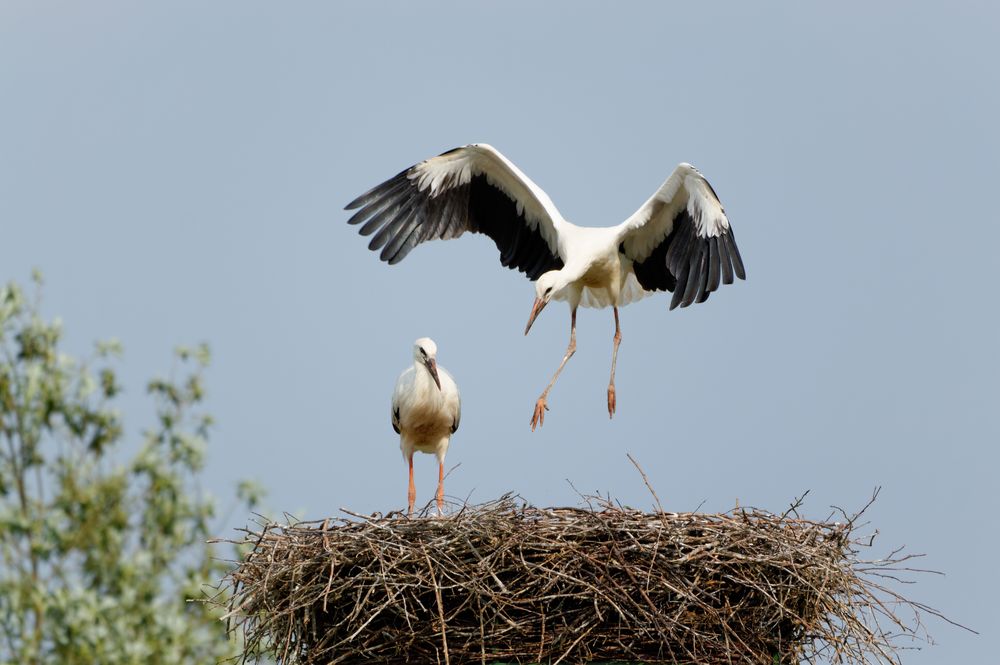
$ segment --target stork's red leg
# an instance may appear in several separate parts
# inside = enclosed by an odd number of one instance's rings
[[[613,417],[616,409],[615,374],[617,354],[620,343],[622,338],[620,328],[618,309],[616,305],[613,309],[615,322],[615,328],[613,352],[610,381],[608,388],[608,406],[609,418]]]
[[[409,474],[408,497],[408,509],[407,513],[408,515],[412,514],[414,504],[416,496],[415,484],[414,483],[413,460],[413,454],[411,453],[409,457]]]
[[[439,479],[436,497],[438,510],[439,515],[443,515],[444,495],[443,483],[444,481],[444,470],[443,461],[439,461]]]
[[[534,431],[536,427],[544,424],[544,412],[548,410],[547,403],[547,396],[560,374],[569,358],[574,355],[576,347],[575,335],[577,310],[574,306],[571,311],[571,334],[570,341],[565,354],[557,370],[546,388],[538,399],[536,403],[533,415],[531,419],[531,430]]]

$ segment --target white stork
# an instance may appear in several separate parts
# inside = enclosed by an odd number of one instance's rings
[[[574,350],[577,306],[612,307],[616,324],[607,404],[610,417],[617,409],[614,380],[617,351],[621,340],[618,308],[660,289],[673,292],[670,309],[706,300],[720,285],[733,283],[734,275],[745,280],[745,270],[724,208],[708,181],[691,164],[681,163],[654,194],[633,214],[618,226],[598,228],[579,227],[565,220],[545,193],[497,150],[486,144],[470,144],[413,165],[352,201],[345,209],[359,209],[347,222],[360,225],[360,235],[375,234],[368,247],[391,265],[400,261],[418,244],[427,240],[456,238],[467,231],[489,235],[501,253],[501,265],[524,272],[528,278],[535,281],[536,296],[524,334],[551,299],[568,301],[571,312],[570,342],[557,371],[537,401],[530,423],[533,430],[544,422],[548,394]]]
[[[451,437],[459,427],[461,412],[460,394],[456,384],[449,372],[436,364],[437,347],[433,340],[421,337],[413,345],[413,365],[401,373],[397,380],[392,398],[391,415],[393,429],[400,435],[400,449],[409,466],[408,514],[412,513],[416,494],[413,473],[413,454],[417,451],[436,455],[439,463],[439,477],[436,497],[439,514],[443,512],[443,498],[444,462]]]

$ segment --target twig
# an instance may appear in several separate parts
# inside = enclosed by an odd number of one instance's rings
[[[636,468],[640,474],[647,488],[655,500],[658,512],[662,513],[665,512],[662,507],[661,503],[647,476],[636,460],[632,457],[630,453],[627,453],[627,457]]]
[[[445,660],[445,665],[450,665],[450,661],[446,631],[446,625],[440,588],[436,580],[431,560],[425,548],[423,552],[427,563],[428,569],[434,589],[439,617],[441,637]]]

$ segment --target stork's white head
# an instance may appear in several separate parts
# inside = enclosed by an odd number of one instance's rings
[[[534,321],[538,315],[551,299],[560,293],[571,281],[567,275],[561,270],[554,270],[543,273],[535,283],[536,297],[528,322],[525,329],[525,335],[527,335]]]
[[[427,370],[440,390],[441,386],[436,364],[436,359],[437,347],[434,341],[426,337],[416,339],[413,349],[413,355],[415,364],[422,366]]]

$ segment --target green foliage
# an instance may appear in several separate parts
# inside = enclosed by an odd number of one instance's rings
[[[14,283],[0,289],[0,609],[0,663],[131,664],[213,663],[235,654],[238,646],[226,638],[216,608],[188,600],[204,598],[204,589],[223,575],[225,564],[213,558],[207,541],[212,535],[213,504],[195,483],[202,468],[212,419],[198,409],[204,397],[203,372],[209,361],[208,348],[179,349],[177,355],[181,379],[155,379],[147,386],[155,404],[156,426],[144,434],[138,452],[129,461],[119,448],[123,438],[122,417],[113,404],[121,389],[114,367],[121,350],[118,342],[99,343],[93,358],[82,362],[60,352],[61,325],[41,318],[37,294],[33,299]],[[262,492],[251,483],[240,484],[238,498],[248,506],[257,503]],[[36,295],[42,288],[36,275]]]

